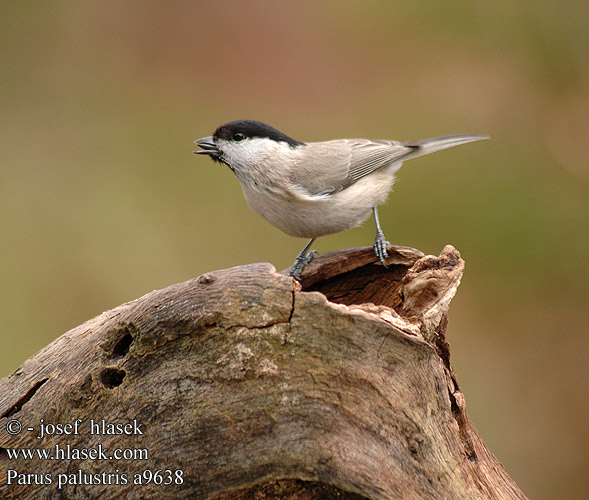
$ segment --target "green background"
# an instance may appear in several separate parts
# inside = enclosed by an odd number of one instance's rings
[[[250,211],[230,170],[191,153],[194,139],[210,134],[219,124],[242,117],[263,120],[302,141],[355,137],[409,140],[458,133],[488,133],[493,140],[445,151],[407,163],[400,172],[393,195],[379,212],[387,240],[437,255],[448,242],[458,248],[466,262],[465,278],[452,305],[448,332],[453,362],[471,417],[487,443],[527,495],[534,499],[583,498],[589,486],[589,403],[588,267],[589,213],[589,4],[584,0],[564,2],[544,1],[305,1],[188,1],[110,1],[94,2],[0,2],[0,229],[0,376],[5,376],[58,335],[103,311],[148,292],[212,270],[267,260],[280,269],[288,267],[305,241],[287,237]],[[371,222],[358,229],[317,240],[320,252],[373,243],[374,229]]]

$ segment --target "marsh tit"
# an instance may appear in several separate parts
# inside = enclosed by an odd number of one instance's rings
[[[480,135],[457,135],[433,138],[415,142],[401,142],[385,140],[344,139],[321,142],[300,142],[262,122],[251,120],[237,120],[222,125],[210,136],[194,141],[201,149],[193,153],[207,155],[215,161],[226,164],[237,177],[248,205],[257,213],[269,222],[291,236],[311,238],[296,258],[290,270],[290,275],[299,280],[301,271],[317,252],[308,250],[317,237],[343,231],[358,226],[366,220],[372,211],[376,225],[376,236],[373,248],[382,265],[386,267],[387,243],[380,226],[377,207],[384,202],[393,185],[395,174],[406,160],[451,147],[488,138]]]

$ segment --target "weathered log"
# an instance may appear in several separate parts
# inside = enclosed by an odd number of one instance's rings
[[[519,499],[526,498],[485,445],[466,414],[464,399],[451,366],[445,332],[449,304],[460,282],[464,264],[456,250],[448,245],[439,257],[425,256],[415,249],[390,246],[387,270],[376,262],[371,248],[350,249],[318,257],[302,272],[302,285],[265,263],[212,272],[149,294],[104,313],[64,334],[0,382],[0,497],[17,499],[60,498],[371,499]],[[47,449],[51,458],[26,459],[21,449]]]

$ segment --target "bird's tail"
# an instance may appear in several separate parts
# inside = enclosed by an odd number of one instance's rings
[[[405,159],[409,159],[424,155],[448,148],[471,142],[486,140],[490,137],[483,135],[452,135],[448,136],[438,137],[412,142],[403,143],[404,146],[414,148],[413,152],[408,153]]]

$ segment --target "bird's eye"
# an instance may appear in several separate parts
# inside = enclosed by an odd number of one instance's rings
[[[236,132],[238,133],[233,134],[233,140],[236,141],[241,141],[245,139],[245,135],[242,133]]]

